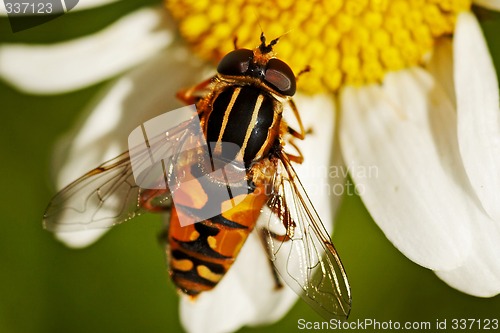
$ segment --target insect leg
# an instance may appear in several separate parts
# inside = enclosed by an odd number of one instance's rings
[[[305,139],[306,132],[305,130],[296,105],[294,101],[291,98],[288,102],[292,111],[294,115],[297,120],[299,127],[299,131],[295,130],[288,126],[288,133],[297,138],[301,140]]]
[[[275,197],[268,204],[269,209],[276,215],[283,225],[286,231],[286,235],[281,236],[269,230],[268,232],[271,237],[277,240],[282,241],[286,241],[294,237],[295,229],[297,225],[295,221],[294,221],[288,208],[288,204],[284,196],[280,195]]]
[[[172,207],[172,203],[170,193],[170,191],[166,189],[141,189],[139,196],[139,205],[149,212],[169,212]]]
[[[199,93],[204,90],[212,83],[214,78],[212,77],[190,88],[179,91],[176,95],[177,98],[188,105],[196,103],[196,102],[204,95]]]
[[[159,244],[164,244],[168,243],[168,226],[164,228],[163,228],[161,232],[158,235],[158,241],[161,243]]]
[[[297,146],[293,140],[289,140],[288,143],[297,151],[298,155],[293,155],[285,152],[289,160],[299,164],[302,164],[304,160],[304,159],[303,155],[301,151]]]

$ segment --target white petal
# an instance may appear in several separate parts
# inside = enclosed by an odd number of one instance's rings
[[[168,53],[157,57],[123,77],[113,84],[90,110],[90,114],[81,125],[59,143],[54,166],[57,186],[61,188],[91,169],[105,161],[116,156],[127,149],[127,138],[131,131],[141,123],[159,114],[183,106],[175,97],[175,93],[180,89],[191,85],[201,80],[203,69],[202,65],[190,56],[186,50],[181,48],[171,48]],[[89,236],[100,237],[98,231],[89,233],[85,232],[80,234],[89,241],[81,241],[75,240],[77,233],[61,233],[57,236],[70,246],[79,247],[87,245],[96,239]],[[175,76],[175,80],[170,79]]]
[[[474,0],[473,2],[477,5],[481,6],[488,9],[500,11],[500,0]]]
[[[56,238],[63,243],[69,247],[74,248],[82,248],[94,243],[98,239],[104,234],[106,233],[106,229],[96,229],[94,230],[84,230],[76,232],[72,232],[56,233]]]
[[[357,89],[349,88],[342,94],[341,146],[346,164],[353,170],[376,168],[376,172],[368,173],[350,172],[359,189],[362,199],[372,216],[391,242],[410,259],[427,268],[445,270],[456,268],[469,256],[471,245],[471,220],[477,207],[471,207],[466,191],[467,180],[461,167],[456,140],[452,106],[443,90],[437,88],[429,74],[419,69],[387,74],[383,87],[375,86]],[[452,120],[442,120],[445,112]]]
[[[500,229],[495,221],[487,218],[484,214],[480,214],[476,220],[475,227],[473,231],[474,243],[473,250],[463,265],[456,269],[449,271],[435,272],[439,277],[451,286],[461,291],[474,296],[483,297],[491,297],[500,293],[500,266],[498,254],[500,253]]]
[[[276,321],[286,314],[296,301],[298,297],[290,288],[286,287],[279,291],[274,290],[275,285],[269,264],[260,240],[256,233],[252,233],[242,249],[234,265],[213,291],[204,293],[194,302],[184,297],[181,303],[181,319],[184,326],[189,332],[232,332],[246,325],[257,325]],[[320,185],[328,183],[328,168],[334,132],[334,108],[332,100],[327,96],[310,97],[300,96],[296,99],[305,127],[312,128],[313,133],[307,136],[303,142],[296,141],[304,155],[304,164],[295,168],[297,173],[328,230],[332,230],[332,200],[339,200],[339,196],[334,197],[324,191],[325,187]],[[293,150],[286,147],[287,151],[293,154]],[[220,318],[223,313],[225,318]]]
[[[4,44],[0,46],[0,78],[4,79],[22,91],[41,94],[60,93],[69,91],[87,86],[113,76],[141,62],[155,54],[169,44],[173,38],[173,32],[165,26],[170,23],[162,9],[142,9],[126,16],[104,30],[93,35],[66,42],[49,45]]]
[[[484,208],[495,220],[500,221],[500,114],[498,82],[495,69],[480,27],[475,17],[470,14],[462,14],[458,17],[456,34],[454,39],[455,73],[455,86],[457,98],[458,130],[458,135],[461,155],[469,178]]]
[[[456,100],[454,83],[453,62],[453,46],[450,39],[441,39],[436,44],[427,66],[428,71],[433,75],[434,79],[438,82],[441,87],[443,87],[454,107],[456,104]]]
[[[455,85],[458,98],[458,129],[460,149],[467,173],[478,196],[481,200],[484,207],[495,220],[491,219],[479,208],[478,215],[474,220],[473,239],[473,250],[462,266],[453,270],[436,272],[439,277],[452,286],[471,295],[483,297],[490,297],[500,293],[500,264],[497,257],[500,252],[500,227],[498,223],[498,209],[494,206],[495,195],[492,186],[498,176],[492,169],[498,165],[498,158],[488,150],[498,153],[498,148],[494,148],[495,135],[499,139],[498,118],[498,91],[495,71],[479,26],[472,15],[467,14],[459,16],[455,41]]]

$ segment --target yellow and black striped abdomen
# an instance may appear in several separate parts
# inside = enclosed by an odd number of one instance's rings
[[[212,105],[212,109],[208,117],[206,132],[208,142],[226,142],[233,143],[239,146],[246,166],[252,162],[266,156],[276,139],[279,133],[279,123],[281,119],[281,113],[276,111],[281,109],[281,104],[274,98],[259,88],[251,85],[243,86],[228,86],[214,98]]]
[[[231,202],[223,201],[218,203],[224,213],[205,220],[184,226],[180,224],[179,220],[185,221],[191,218],[195,219],[196,209],[202,209],[205,204],[215,204],[207,197],[205,202],[187,202],[183,205],[176,205],[177,209],[173,207],[169,229],[170,263],[170,273],[173,281],[180,290],[189,295],[194,296],[204,291],[210,290],[215,287],[232,265],[249,234],[253,229],[262,208],[268,198],[264,189],[257,187],[250,193],[244,196],[239,204],[233,208]],[[200,183],[200,188],[204,187]],[[185,198],[189,201],[189,196]]]

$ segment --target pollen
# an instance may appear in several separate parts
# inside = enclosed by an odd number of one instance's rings
[[[196,54],[215,63],[235,47],[233,42],[237,37],[237,47],[253,49],[258,45],[261,31],[265,33],[269,40],[282,36],[274,49],[277,57],[289,64],[296,74],[309,66],[311,70],[300,77],[297,87],[306,92],[336,92],[344,85],[360,85],[382,81],[384,73],[422,64],[438,39],[452,35],[457,15],[461,12],[470,10],[472,0],[300,0],[167,0],[167,7],[178,22],[180,33],[190,45]]]

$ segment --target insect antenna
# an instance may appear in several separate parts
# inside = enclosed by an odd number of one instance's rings
[[[292,29],[291,29],[274,39],[268,44],[267,45],[265,44],[266,40],[264,32],[262,30],[262,26],[261,29],[261,35],[260,37],[261,43],[259,47],[260,50],[262,54],[265,54],[271,52],[273,48],[273,46],[277,44],[281,37],[284,37],[282,36],[286,35],[292,31]],[[259,25],[260,27],[260,22]]]

